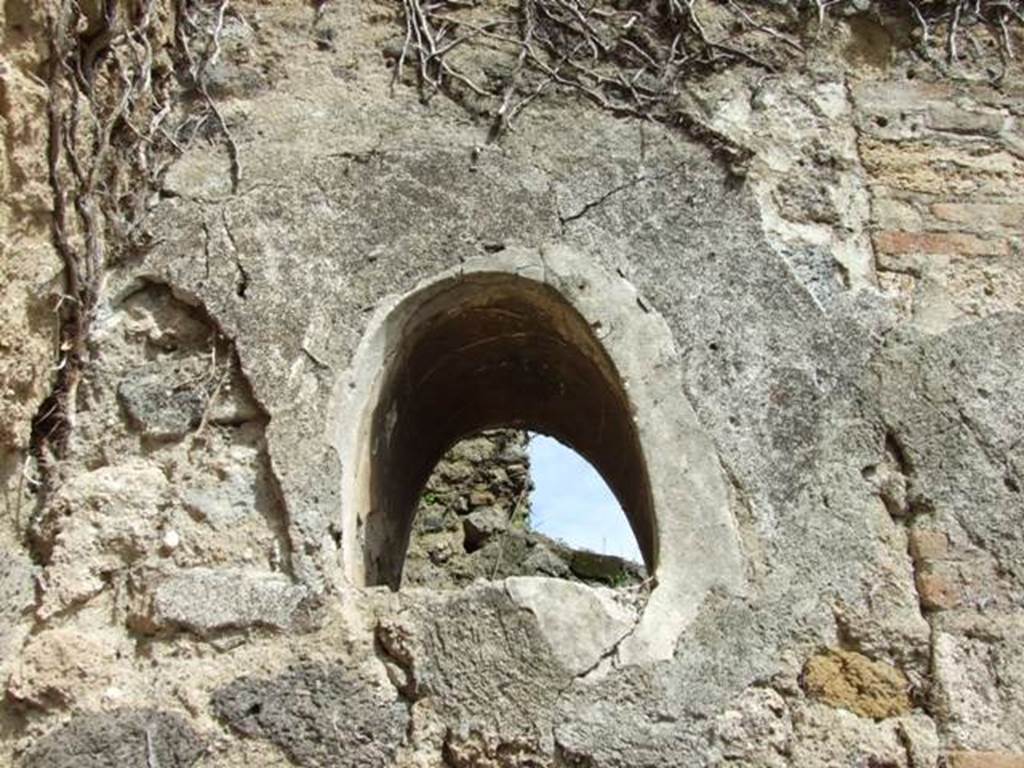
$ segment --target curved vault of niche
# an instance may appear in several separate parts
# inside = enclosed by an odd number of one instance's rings
[[[365,583],[398,587],[418,497],[430,473],[445,451],[460,438],[494,427],[517,427],[553,435],[588,459],[614,491],[633,529],[650,573],[654,571],[656,529],[647,471],[626,393],[614,366],[584,318],[552,287],[517,275],[482,272],[445,288],[417,307],[396,331],[396,340],[370,420],[370,515],[364,523],[363,569]]]

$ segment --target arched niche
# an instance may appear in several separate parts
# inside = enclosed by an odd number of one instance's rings
[[[476,260],[424,282],[407,294],[384,301],[373,317],[350,370],[336,388],[333,439],[342,462],[342,558],[346,581],[356,586],[399,586],[418,495],[432,468],[451,443],[483,429],[505,426],[528,428],[557,437],[589,460],[615,493],[629,521],[656,587],[631,642],[639,658],[670,656],[677,636],[712,586],[738,590],[742,586],[740,553],[717,457],[682,392],[678,356],[667,324],[641,302],[630,284],[563,247],[534,250],[516,249]]]

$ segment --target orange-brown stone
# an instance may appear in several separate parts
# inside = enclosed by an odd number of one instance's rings
[[[948,550],[948,537],[944,532],[931,529],[911,529],[910,534],[910,552],[915,562],[940,560],[946,557]]]
[[[921,604],[924,609],[936,611],[941,610],[948,610],[955,607],[959,604],[959,591],[952,579],[945,574],[931,571],[918,571],[916,578],[916,585]]]
[[[900,715],[911,710],[911,702],[908,694],[909,683],[901,671],[886,663],[872,660],[856,652],[831,649],[812,657],[806,662],[802,677],[803,687],[809,696],[834,707],[846,709],[862,716],[878,719]]]
[[[1024,754],[993,751],[954,751],[947,754],[947,762],[950,768],[1024,768]]]

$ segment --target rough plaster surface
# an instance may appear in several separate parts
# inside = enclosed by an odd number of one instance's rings
[[[198,141],[173,165],[152,211],[153,247],[109,274],[64,483],[45,499],[17,491],[30,419],[45,392],[54,331],[46,300],[53,271],[40,169],[42,86],[29,75],[43,53],[38,19],[24,2],[4,4],[6,167],[4,212],[3,440],[17,449],[8,462],[0,570],[4,691],[0,763],[31,766],[108,765],[694,766],[998,766],[1019,764],[1024,748],[1024,591],[1020,197],[1022,165],[1020,70],[1010,69],[1001,87],[931,74],[912,58],[901,22],[858,15],[836,23],[807,62],[770,78],[740,67],[703,79],[688,96],[711,124],[755,151],[745,180],[719,165],[707,148],[666,128],[612,116],[557,91],[531,106],[501,143],[486,143],[486,127],[442,96],[425,105],[401,82],[390,97],[386,51],[402,31],[393,5],[334,1],[319,23],[333,30],[333,47],[313,42],[306,5],[239,3],[211,89],[238,145],[245,173],[233,195],[223,148]],[[548,252],[562,259],[555,286],[595,321],[624,308],[620,301],[592,307],[570,274],[616,283],[657,334],[633,334],[614,354],[662,383],[655,397],[634,399],[644,435],[673,426],[649,422],[653,405],[682,413],[697,443],[666,440],[647,457],[653,474],[676,481],[681,456],[701,462],[715,506],[661,504],[664,526],[652,596],[517,580],[476,583],[457,591],[361,589],[346,579],[345,455],[337,453],[336,389],[358,370],[357,351],[390,301],[468,267]],[[686,594],[665,587],[699,561],[709,567]],[[689,520],[690,536],[672,537],[677,520]]]

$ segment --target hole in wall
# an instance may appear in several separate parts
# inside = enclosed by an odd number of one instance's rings
[[[590,462],[615,494],[630,525],[647,569],[650,590],[640,621],[618,651],[625,663],[672,658],[680,632],[691,622],[710,589],[744,595],[746,571],[725,480],[715,448],[679,387],[683,379],[678,350],[666,321],[618,274],[604,271],[593,259],[556,244],[533,249],[513,247],[498,255],[473,258],[424,281],[404,295],[385,297],[377,304],[351,364],[335,385],[330,424],[341,465],[341,586],[400,586],[416,512],[433,467],[461,440],[498,428],[538,432],[555,437]],[[582,277],[589,287],[582,294],[576,289]]]
[[[357,572],[350,574],[358,584],[400,586],[414,522],[433,469],[463,439],[497,428],[539,432],[555,437],[584,457],[600,473],[621,504],[649,572],[656,568],[656,526],[647,469],[626,390],[614,365],[589,324],[561,294],[549,285],[509,273],[480,273],[429,292],[385,327],[386,361],[379,373],[359,441],[366,446],[361,459],[358,506],[364,511],[355,529]]]

